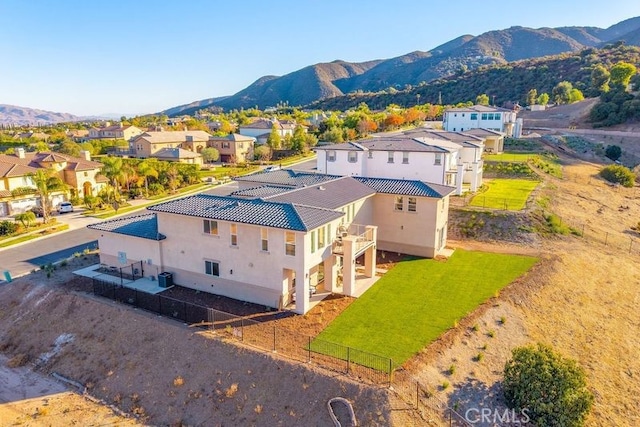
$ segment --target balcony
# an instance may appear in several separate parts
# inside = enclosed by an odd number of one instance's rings
[[[357,256],[363,252],[372,245],[374,245],[376,239],[375,226],[371,226],[353,223],[349,225],[343,225],[338,228],[336,236],[332,244],[332,252],[336,255],[344,255],[346,245],[351,244],[354,255]]]

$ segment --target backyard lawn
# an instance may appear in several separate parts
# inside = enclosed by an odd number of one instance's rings
[[[537,186],[539,182],[534,180],[520,179],[502,179],[496,178],[487,182],[488,190],[475,196],[471,200],[470,205],[490,208],[510,210],[519,210],[523,209],[530,194]]]
[[[486,162],[519,162],[526,163],[531,159],[540,157],[539,153],[535,153],[529,152],[530,153],[523,152],[505,152],[501,154],[488,154],[483,157]]]
[[[400,262],[380,279],[375,285],[353,303],[320,334],[317,338],[392,358],[394,365],[399,366],[454,325],[457,320],[461,319],[533,266],[538,260],[534,257],[456,250],[452,257],[445,261],[426,259],[417,259]]]

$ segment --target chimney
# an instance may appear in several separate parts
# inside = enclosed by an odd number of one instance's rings
[[[18,158],[23,159],[25,158],[25,151],[24,147],[20,147],[16,148],[16,154]]]
[[[82,159],[89,161],[91,161],[91,156],[90,152],[86,150],[82,150],[81,152],[80,150],[80,155]]]

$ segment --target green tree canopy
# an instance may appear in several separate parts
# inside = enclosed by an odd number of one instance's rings
[[[490,102],[489,96],[486,94],[481,94],[476,97],[476,104],[479,105],[489,105],[489,100]]]
[[[572,103],[584,100],[584,98],[583,94],[580,90],[576,88],[572,88],[570,92],[570,98],[569,103]]]
[[[541,105],[547,105],[549,101],[550,97],[549,96],[547,93],[543,93],[539,95],[537,99],[537,103]]]
[[[610,73],[610,80],[611,84],[620,86],[626,88],[629,83],[631,78],[637,73],[637,69],[635,65],[625,62],[620,61],[611,68]]]
[[[200,154],[202,155],[204,161],[208,163],[217,161],[220,157],[220,155],[219,151],[215,148],[211,147],[203,148]]]
[[[536,104],[538,95],[537,93],[537,89],[533,88],[527,93],[527,105],[531,106]]]
[[[602,64],[597,64],[593,66],[591,74],[591,84],[594,95],[598,95],[609,91],[609,87],[610,73]]]
[[[552,91],[552,95],[555,103],[558,104],[567,104],[571,102],[571,90],[573,89],[573,85],[567,81],[562,81],[555,86]]]
[[[277,150],[281,148],[282,143],[282,139],[278,129],[277,128],[275,124],[274,124],[272,128],[271,132],[267,140],[267,145],[273,149],[273,150]]]
[[[66,186],[62,180],[52,168],[39,168],[33,173],[29,175],[33,181],[36,187],[42,209],[42,215],[44,224],[49,221],[49,212],[51,208],[50,194],[54,191],[65,190]]]
[[[535,426],[559,426],[570,427],[583,425],[593,402],[593,395],[586,387],[586,377],[583,369],[572,360],[564,358],[553,351],[549,346],[539,344],[535,346],[521,347],[512,350],[512,359],[507,362],[504,369],[503,393],[508,407],[518,411],[525,411]]]

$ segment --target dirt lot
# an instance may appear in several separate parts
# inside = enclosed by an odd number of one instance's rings
[[[352,401],[360,425],[425,425],[425,419],[405,409],[409,407],[384,389],[357,383],[343,376],[246,348],[181,324],[85,294],[80,282],[68,280],[70,270],[94,260],[79,258],[47,279],[41,272],[0,287],[0,350],[16,365],[25,365],[42,374],[57,372],[88,387],[89,393],[151,425],[331,425],[325,403],[332,397],[343,396]],[[456,241],[451,244],[472,249],[537,254],[542,261],[529,273],[479,309],[405,365],[401,378],[419,381],[460,413],[477,406],[501,407],[499,379],[513,346],[540,341],[548,343],[585,367],[596,401],[587,425],[639,425],[637,398],[640,394],[639,328],[640,324],[640,263],[626,251],[573,236],[535,239],[535,244],[494,241]],[[598,166],[566,158],[565,173],[582,179],[561,180],[549,178],[539,197],[549,197],[551,210],[564,218],[585,222],[594,230],[629,233],[631,225],[637,223],[640,204],[637,189],[613,189],[595,177]],[[341,310],[325,305],[294,323],[293,317],[279,320],[312,335]],[[29,401],[23,400],[0,406],[0,416],[12,417],[12,423],[37,422],[36,408],[25,405],[18,415],[14,408]],[[48,411],[80,403],[58,400],[59,393],[44,390],[35,398],[39,403],[49,398]],[[340,298],[326,303],[345,307],[349,301]],[[101,424],[94,420],[78,420],[81,425]],[[473,360],[481,351],[485,357],[481,362]],[[446,372],[453,364],[456,368],[453,374]]]

